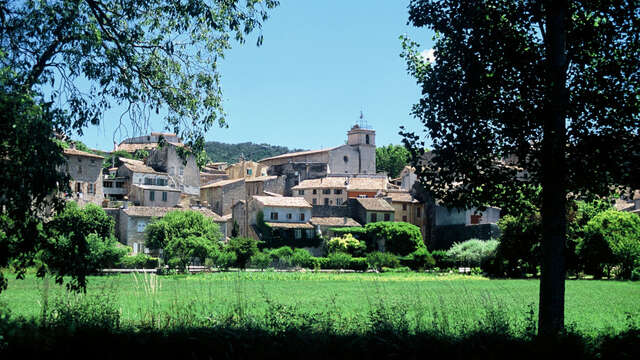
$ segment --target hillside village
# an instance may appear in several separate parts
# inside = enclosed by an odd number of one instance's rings
[[[487,240],[498,237],[499,230],[496,224],[500,217],[500,208],[489,207],[482,211],[447,209],[428,197],[417,181],[414,169],[408,164],[397,178],[390,179],[386,173],[376,173],[376,131],[362,124],[357,124],[348,130],[346,144],[325,149],[288,153],[255,161],[241,161],[230,164],[222,162],[209,163],[200,170],[193,156],[182,159],[177,148],[185,146],[175,134],[154,132],[149,135],[125,139],[115,147],[114,153],[124,151],[132,155],[141,150],[148,151],[148,156],[141,160],[112,156],[113,167],[103,170],[104,157],[70,147],[64,150],[72,193],[65,194],[68,199],[77,201],[81,205],[92,203],[102,206],[115,220],[117,240],[133,249],[133,254],[149,251],[144,246],[144,229],[151,221],[173,210],[197,210],[218,224],[225,238],[240,236],[263,240],[273,236],[305,247],[313,253],[320,251],[307,245],[322,236],[332,236],[332,228],[359,226],[382,221],[406,222],[419,227],[424,241],[431,249],[448,249],[453,243],[475,238]],[[617,201],[618,210],[640,212],[640,201]]]

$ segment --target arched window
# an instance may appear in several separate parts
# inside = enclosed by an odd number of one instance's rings
[[[370,138],[368,134],[366,136],[366,144],[370,144]]]

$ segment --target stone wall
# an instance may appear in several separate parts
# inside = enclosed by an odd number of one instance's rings
[[[312,217],[349,217],[353,218],[352,213],[352,207],[348,205],[336,206],[312,206]]]
[[[296,185],[301,181],[309,179],[315,179],[325,177],[327,176],[327,163],[285,163],[282,164],[270,166],[268,170],[268,175],[273,176],[282,176],[284,181],[283,192],[281,193],[285,196],[292,196],[291,188]]]
[[[71,155],[67,155],[66,171],[69,175],[71,179],[70,184],[71,192],[71,196],[81,207],[89,203],[93,203],[97,205],[101,205],[104,198],[102,176],[102,159],[83,156]],[[93,188],[91,194],[89,191],[89,183]]]

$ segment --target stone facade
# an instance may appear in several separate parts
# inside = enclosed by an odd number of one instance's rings
[[[248,196],[257,195],[265,195],[265,192],[270,193],[283,195],[285,188],[285,176],[262,176],[248,179],[245,179],[246,188],[246,192]]]
[[[64,167],[64,171],[70,176],[70,182],[69,184],[71,193],[66,196],[76,201],[81,207],[89,203],[93,203],[97,205],[101,205],[104,199],[102,176],[102,168],[103,158],[97,155],[77,150],[73,148],[63,150],[67,161]]]
[[[283,176],[284,185],[282,194],[285,196],[293,196],[292,188],[297,185],[302,181],[309,179],[313,179],[322,178],[327,176],[327,163],[285,163],[276,165],[270,166],[268,171],[268,175],[273,176]]]
[[[137,206],[169,207],[175,207],[180,201],[180,191],[166,186],[142,185],[132,185],[129,194],[129,200]]]
[[[226,180],[217,182],[204,186],[200,190],[200,199],[201,203],[206,201],[208,206],[212,211],[221,216],[232,213],[232,207],[236,202],[246,199],[246,187],[244,178],[240,179]]]
[[[387,221],[395,221],[395,216],[393,207],[390,205],[388,200],[377,198],[357,198],[355,199],[349,199],[349,203],[352,209],[352,217],[358,222],[363,225],[374,222]]]
[[[157,148],[151,151],[146,164],[157,171],[165,173],[176,183],[176,187],[184,194],[199,197],[200,185],[200,174],[194,155],[188,155],[186,161],[179,156],[177,149],[181,144],[166,143],[162,148]]]
[[[268,175],[267,174],[267,166],[253,161],[247,161],[243,160],[233,164],[229,165],[225,170],[230,180],[231,179],[237,179],[244,178],[246,179],[264,176]]]

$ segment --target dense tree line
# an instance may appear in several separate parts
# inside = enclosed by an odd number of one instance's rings
[[[265,158],[279,155],[291,152],[304,151],[299,149],[292,149],[282,146],[263,144],[257,144],[249,142],[234,144],[223,143],[214,141],[210,141],[205,143],[204,147],[207,155],[211,161],[220,162],[234,163],[238,161],[242,158],[246,160],[257,161]]]

